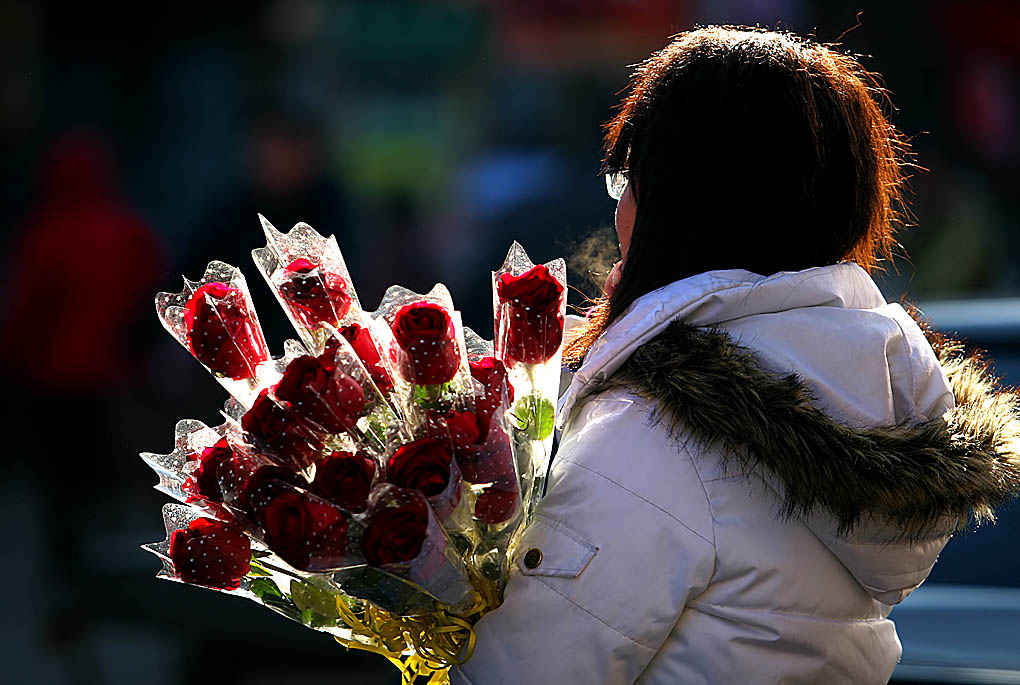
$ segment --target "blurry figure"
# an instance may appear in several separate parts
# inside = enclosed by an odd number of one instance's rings
[[[151,296],[165,262],[163,249],[148,226],[127,207],[115,188],[108,152],[99,140],[84,134],[72,134],[54,143],[43,160],[40,190],[12,250],[6,290],[2,305],[3,331],[0,347],[7,361],[6,370],[17,384],[32,392],[61,395],[102,393],[126,378],[133,359],[129,333],[140,304]]]
[[[954,117],[955,131],[969,149],[995,173],[1012,174],[1008,188],[1015,187],[1015,175],[1020,164],[1020,138],[1017,134],[1015,123],[1020,112],[1020,90],[1017,85],[1016,70],[1020,60],[1020,42],[1017,37],[1020,26],[1020,16],[1015,3],[1004,0],[982,0],[969,3],[940,2],[934,5],[933,17],[943,48],[948,69],[945,91],[949,97],[948,109]]]
[[[163,248],[148,225],[130,209],[116,188],[109,151],[97,137],[78,133],[59,138],[42,158],[39,184],[9,258],[10,269],[0,307],[3,334],[0,338],[6,393],[17,400],[7,403],[6,468],[40,485],[39,521],[42,585],[48,587],[46,600],[35,607],[62,624],[49,630],[64,633],[74,604],[93,576],[91,538],[77,534],[84,529],[106,530],[106,520],[118,514],[98,493],[115,494],[134,474],[120,461],[120,435],[114,423],[114,395],[129,387],[144,364],[143,317],[151,317],[153,292],[166,262]],[[53,585],[46,578],[58,575],[62,582]]]
[[[977,57],[958,66],[959,77],[956,81],[953,105],[961,134],[980,156],[994,165],[1004,167],[1016,161],[1020,150],[1020,137],[1016,133],[1015,123],[1020,114],[1014,73],[1005,62],[991,57]]]
[[[191,243],[176,270],[194,281],[202,277],[207,263],[213,260],[223,261],[241,269],[249,283],[254,303],[271,349],[278,352],[284,338],[294,336],[293,330],[256,269],[250,255],[252,249],[266,245],[257,215],[262,213],[277,229],[286,232],[297,222],[306,222],[323,235],[335,234],[341,243],[347,227],[346,204],[341,190],[326,172],[323,153],[326,143],[320,127],[313,117],[297,108],[279,104],[255,105],[245,150],[245,164],[240,185],[215,200],[210,210],[199,220],[192,233]],[[179,282],[175,280],[167,289],[178,290]]]

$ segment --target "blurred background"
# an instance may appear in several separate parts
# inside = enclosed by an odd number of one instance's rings
[[[2,1],[0,7],[0,313],[6,419],[0,502],[7,551],[0,575],[6,597],[0,617],[0,654],[10,683],[398,683],[397,672],[380,657],[347,652],[329,639],[238,599],[153,579],[160,563],[137,546],[164,537],[154,475],[136,456],[139,451],[170,452],[176,419],[190,417],[216,424],[224,392],[158,324],[152,302],[157,290],[179,291],[181,273],[198,279],[208,261],[219,258],[244,269],[273,352],[280,353],[289,325],[251,262],[249,251],[264,244],[257,212],[284,231],[300,220],[339,240],[363,304],[372,309],[389,283],[424,291],[443,280],[472,328],[489,331],[489,270],[500,265],[511,240],[518,239],[537,262],[578,253],[584,238],[612,227],[613,204],[598,173],[601,130],[632,68],[676,32],[709,23],[761,25],[837,41],[883,75],[896,107],[892,121],[910,137],[922,167],[912,180],[917,227],[900,235],[908,255],[881,278],[888,299],[995,298],[988,321],[1020,310],[1020,195],[1020,6],[1011,0],[488,0],[254,0],[244,3],[72,3]],[[590,295],[592,280],[580,263],[570,278]],[[1020,580],[1009,572],[982,582],[1005,587]]]

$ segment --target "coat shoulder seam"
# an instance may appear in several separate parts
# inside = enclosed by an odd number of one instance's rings
[[[869,618],[845,618],[822,616],[808,613],[790,612],[768,609],[720,605],[698,600],[690,600],[686,606],[705,613],[713,613],[705,609],[728,610],[734,610],[758,614],[779,616],[836,623],[873,623],[893,620],[887,617],[878,616]]]

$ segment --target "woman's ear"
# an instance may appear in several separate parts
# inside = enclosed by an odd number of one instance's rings
[[[614,264],[610,272],[607,277],[603,287],[603,292],[605,297],[610,297],[618,284],[620,280],[624,263],[624,260],[620,260]]]
[[[621,256],[625,259],[630,245],[636,217],[637,204],[632,188],[632,184],[628,183],[617,205],[615,213],[615,226],[621,252]]]

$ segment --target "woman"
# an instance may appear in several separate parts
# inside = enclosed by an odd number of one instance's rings
[[[1016,494],[1020,477],[1015,396],[997,393],[979,362],[962,359],[954,345],[929,343],[923,331],[899,305],[887,304],[868,273],[892,251],[906,149],[875,101],[881,90],[851,57],[785,33],[711,27],[683,34],[640,66],[607,134],[604,170],[625,181],[615,218],[623,260],[565,356],[577,371],[560,405],[562,434],[545,497],[524,536],[503,606],[478,622],[475,655],[452,675],[456,683],[883,683],[902,653],[889,612],[924,580],[952,532],[984,517]]]

